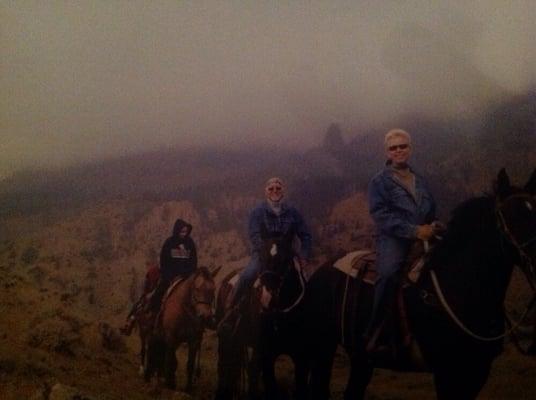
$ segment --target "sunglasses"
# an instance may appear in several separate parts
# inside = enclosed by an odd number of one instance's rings
[[[266,189],[270,192],[277,192],[282,191],[282,187],[278,186],[274,186],[276,187],[269,187]]]
[[[388,150],[391,151],[396,151],[397,149],[404,150],[408,148],[409,146],[409,144],[400,144],[398,145],[393,145],[388,147]]]

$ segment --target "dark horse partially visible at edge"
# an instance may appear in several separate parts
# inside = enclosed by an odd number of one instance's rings
[[[420,350],[427,371],[433,373],[437,397],[441,400],[474,400],[487,381],[493,360],[501,353],[505,332],[505,316],[503,305],[514,265],[521,268],[534,292],[536,257],[536,169],[523,189],[512,186],[504,169],[499,172],[494,193],[465,201],[454,210],[443,240],[432,249],[427,258],[419,280],[403,291],[408,323],[415,342]],[[311,297],[316,303],[319,318],[323,318],[330,329],[329,341],[342,343],[350,357],[351,368],[344,398],[348,400],[362,399],[375,367],[407,371],[416,370],[416,366],[409,361],[385,363],[366,352],[363,334],[367,326],[373,292],[373,286],[353,278],[349,284],[345,274],[326,264],[314,274],[309,283]],[[343,333],[340,321],[345,320]]]
[[[292,359],[294,366],[295,388],[294,398],[304,400],[312,397],[316,399],[329,399],[329,389],[330,358],[316,351],[310,351],[314,346],[313,338],[318,339],[304,301],[306,287],[302,271],[293,261],[292,241],[288,237],[265,239],[263,252],[260,257],[262,267],[258,282],[244,298],[235,317],[229,316],[230,308],[228,300],[231,290],[229,281],[235,274],[231,274],[225,278],[218,293],[216,313],[217,319],[234,318],[232,331],[219,330],[218,371],[218,386],[215,399],[219,400],[240,398],[244,394],[251,399],[261,397],[258,388],[259,379],[262,379],[264,399],[274,400],[288,397],[278,387],[274,370],[277,357],[281,355],[287,355]],[[327,360],[327,364],[317,362],[321,355]],[[245,375],[248,382],[242,382]]]

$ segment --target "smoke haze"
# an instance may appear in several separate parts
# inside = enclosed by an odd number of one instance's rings
[[[536,7],[533,1],[492,1],[458,2],[398,1],[268,2],[263,3],[238,1],[160,2],[128,1],[106,2],[5,2],[1,5],[0,70],[0,130],[0,178],[26,167],[57,166],[174,146],[183,147],[205,145],[236,147],[253,144],[307,148],[318,141],[328,125],[334,121],[350,129],[369,128],[405,113],[416,112],[446,117],[478,114],[483,107],[506,96],[521,92],[536,83],[536,57],[532,40],[536,35]]]

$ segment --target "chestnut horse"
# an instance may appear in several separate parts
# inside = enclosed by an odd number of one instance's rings
[[[536,251],[536,169],[524,189],[512,187],[504,169],[499,172],[495,193],[467,200],[454,210],[444,237],[431,251],[426,260],[419,281],[403,290],[403,295],[406,305],[407,320],[427,370],[433,374],[437,397],[441,400],[474,400],[487,381],[493,360],[502,352],[503,339],[508,333],[505,328],[504,300],[514,265],[520,267],[533,291],[533,299],[527,307],[527,313],[534,302]],[[417,365],[408,358],[392,358],[390,362],[366,351],[363,335],[368,324],[373,294],[373,286],[357,279],[348,281],[345,274],[330,266],[324,266],[315,273],[309,282],[311,298],[317,301],[318,317],[331,327],[331,334],[325,336],[330,340],[337,340],[343,345],[350,357],[350,374],[344,398],[348,400],[362,400],[375,367],[405,371],[417,370]],[[336,322],[345,320],[344,326]]]
[[[188,343],[187,378],[185,391],[191,391],[193,383],[195,361],[200,348],[204,330],[213,326],[213,305],[215,294],[214,276],[218,273],[219,268],[212,273],[206,268],[198,268],[192,275],[177,284],[173,284],[164,300],[154,328],[148,342],[147,359],[144,377],[148,381],[155,374],[164,377],[166,386],[171,389],[176,389],[176,371],[177,367],[176,350],[181,343]]]

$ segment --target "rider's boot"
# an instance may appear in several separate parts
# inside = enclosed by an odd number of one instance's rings
[[[383,292],[378,293],[379,298],[375,299],[376,303],[372,313],[368,327],[364,335],[365,351],[368,353],[374,353],[388,351],[393,334],[394,324],[394,311],[396,292],[396,281],[389,279],[386,283]]]

